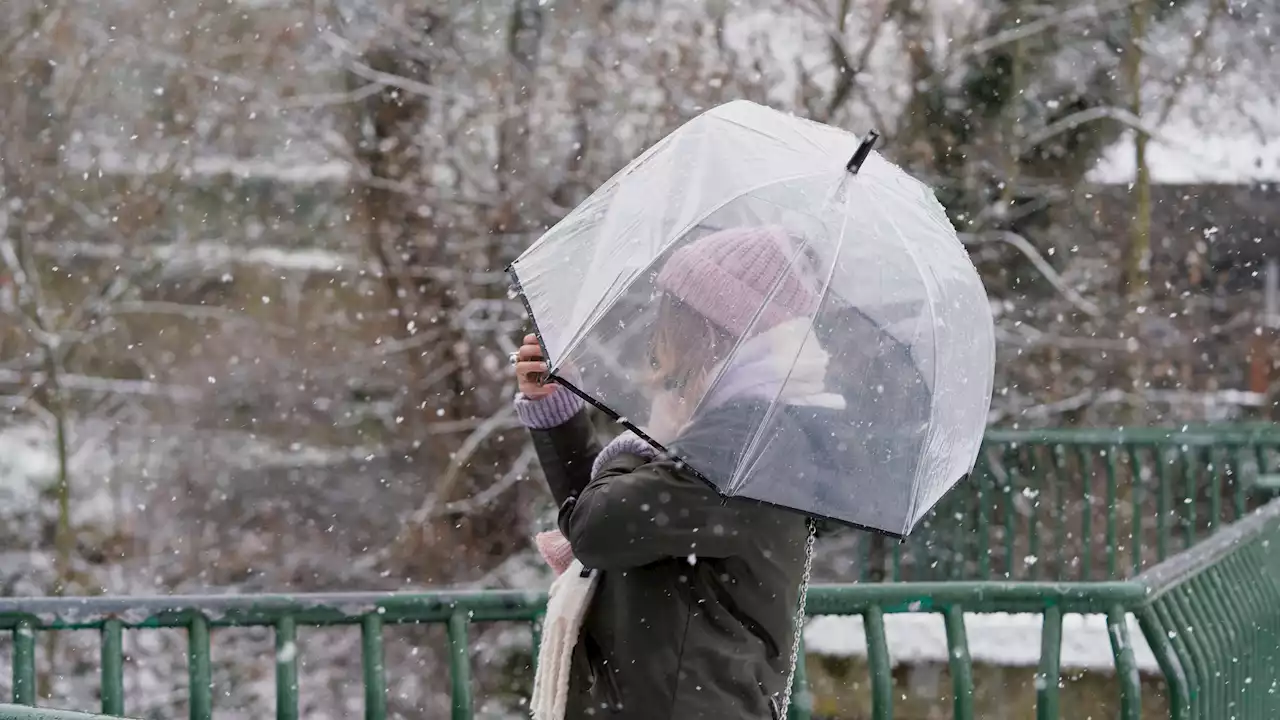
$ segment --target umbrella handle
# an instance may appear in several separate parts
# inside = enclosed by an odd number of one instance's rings
[[[868,132],[867,137],[863,140],[846,166],[846,169],[852,174],[856,175],[859,171],[863,163],[877,142],[880,136],[876,131],[873,130]]]

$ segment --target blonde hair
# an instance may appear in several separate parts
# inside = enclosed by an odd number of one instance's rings
[[[696,401],[716,364],[731,351],[733,340],[730,334],[674,296],[662,293],[651,348],[652,382],[655,387],[677,391],[687,399]]]

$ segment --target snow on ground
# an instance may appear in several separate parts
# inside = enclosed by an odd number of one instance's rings
[[[966,613],[965,618],[970,654],[975,663],[1012,667],[1036,667],[1040,657],[1042,616],[1034,614],[988,614]],[[930,613],[896,613],[885,615],[886,637],[892,664],[947,663],[949,655],[942,615]],[[1114,671],[1114,661],[1105,617],[1100,615],[1065,615],[1063,619],[1061,666],[1063,670]],[[819,656],[866,658],[866,639],[862,618],[855,616],[826,616],[812,619],[805,631],[806,651]],[[1137,664],[1142,673],[1157,673],[1158,665],[1134,618],[1130,615],[1128,625]]]
[[[39,426],[32,424],[0,429],[0,507],[5,508],[5,514],[20,514],[36,511],[42,489],[54,480],[57,470],[56,456],[48,446],[50,433]]]
[[[64,152],[64,159],[71,169],[86,173],[103,173],[111,175],[148,175],[171,172],[186,177],[203,177],[230,176],[242,179],[272,180],[276,182],[309,185],[326,182],[342,183],[351,180],[353,168],[349,162],[335,158],[322,143],[291,140],[272,155],[249,158],[212,154],[192,157],[147,151],[108,135],[96,134],[82,134],[76,136]]]
[[[57,483],[58,465],[53,430],[39,422],[0,426],[0,522],[33,516],[50,507],[43,495]],[[107,427],[101,424],[85,425],[70,428],[68,464],[77,499],[72,508],[72,521],[78,523],[110,522],[115,516],[108,469],[112,461],[104,439]]]
[[[207,452],[229,467],[242,468],[289,467],[302,468],[333,465],[345,462],[371,459],[385,451],[375,447],[326,447],[293,443],[287,444],[271,443],[249,432],[201,432]],[[161,458],[189,442],[191,435],[176,434],[161,426],[136,424],[134,435],[117,434],[114,458],[105,439],[115,429],[110,421],[89,419],[73,423],[71,442],[71,474],[82,476],[122,460],[138,464],[148,455]],[[41,486],[53,482],[57,471],[57,458],[54,450],[52,431],[37,422],[0,427],[0,492],[6,491],[35,502]]]
[[[334,274],[345,272],[377,274],[378,268],[375,264],[364,262],[357,255],[314,248],[291,248],[266,245],[255,245],[218,239],[156,245],[147,248],[146,252],[166,264],[170,272],[210,272],[235,266],[269,268],[280,272]],[[86,258],[103,259],[124,258],[137,249],[109,243],[65,240],[67,241],[37,241],[35,250],[42,255],[60,258]]]

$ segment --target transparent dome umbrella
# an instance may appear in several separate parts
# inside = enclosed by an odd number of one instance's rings
[[[933,191],[872,150],[875,141],[739,100],[698,115],[642,154],[536,241],[509,269],[549,361],[551,377],[685,464],[723,496],[763,502],[902,538],[975,465],[990,405],[994,370],[993,319],[982,282]],[[751,292],[735,292],[721,277],[728,267],[749,268]]]

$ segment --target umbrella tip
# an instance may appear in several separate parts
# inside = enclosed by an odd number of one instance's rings
[[[846,166],[846,169],[852,174],[857,174],[861,168],[863,163],[874,147],[880,136],[876,131],[872,130],[865,137]]]

